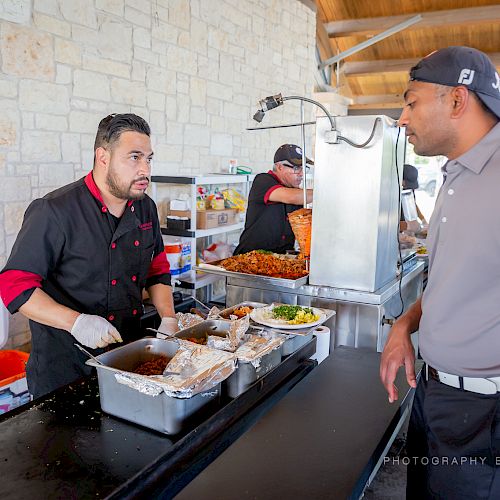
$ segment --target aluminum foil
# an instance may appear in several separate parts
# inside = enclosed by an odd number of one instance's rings
[[[209,310],[209,311],[207,315],[207,319],[219,319],[219,316],[221,311],[218,307],[214,306]]]
[[[182,330],[195,325],[205,320],[196,314],[188,313],[176,313],[176,317],[178,321],[178,325],[180,330]]]
[[[235,353],[239,361],[244,362],[250,362],[256,369],[260,364],[260,360],[263,356],[276,349],[279,349],[285,340],[285,337],[272,337],[266,338],[260,335],[246,334],[244,339],[244,343],[237,349]]]
[[[244,339],[245,334],[248,329],[250,324],[250,319],[248,315],[238,320],[230,322],[230,325],[228,335],[224,337],[208,335],[207,340],[207,346],[212,348],[230,352],[235,352],[238,347]]]
[[[213,388],[232,374],[236,367],[236,356],[231,353],[211,349],[205,346],[196,346],[181,345],[172,359],[167,366],[167,371],[176,373],[165,376],[145,376],[124,372],[116,373],[115,377],[118,383],[124,384],[142,393],[153,396],[157,396],[163,392],[168,396],[178,398],[189,398],[199,393],[207,391]]]

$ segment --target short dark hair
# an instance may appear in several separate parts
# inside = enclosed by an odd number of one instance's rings
[[[97,148],[111,146],[118,140],[123,132],[132,131],[138,132],[150,136],[151,132],[149,125],[142,117],[131,113],[127,113],[125,114],[111,114],[102,119],[99,124],[94,145],[94,153]]]

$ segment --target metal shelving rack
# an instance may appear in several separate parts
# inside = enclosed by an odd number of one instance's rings
[[[191,212],[191,230],[168,229],[162,225],[161,229],[162,235],[186,238],[191,240],[192,261],[194,266],[196,259],[196,241],[201,238],[206,238],[210,240],[212,236],[223,234],[234,231],[241,231],[245,225],[243,221],[235,224],[208,229],[197,229],[196,208],[197,187],[201,185],[206,186],[215,185],[222,186],[226,185],[245,184],[244,196],[248,197],[251,183],[255,177],[255,174],[210,174],[202,176],[168,176],[154,175],[151,177],[152,189],[152,198],[157,202],[157,184],[162,184],[185,185],[190,186]],[[221,278],[220,276],[204,274],[201,275],[192,270],[189,276],[183,276],[180,280],[181,282],[180,287],[184,289],[191,290],[194,295],[198,289],[209,286],[207,295],[212,301],[220,297],[212,297],[212,285]],[[210,244],[209,240],[206,245]]]

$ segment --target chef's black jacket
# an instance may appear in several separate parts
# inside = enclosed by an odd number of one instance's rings
[[[249,194],[247,212],[244,230],[241,235],[238,246],[235,250],[234,255],[240,254],[259,249],[272,251],[278,253],[283,253],[294,248],[295,238],[288,219],[289,213],[302,208],[302,205],[293,205],[269,201],[270,194],[277,188],[284,187],[273,171],[256,175]]]
[[[0,275],[0,291],[4,302],[12,314],[28,300],[38,286],[57,302],[80,312],[104,317],[117,328],[125,342],[140,338],[139,319],[142,312],[142,289],[158,283],[170,285],[169,267],[164,250],[155,203],[147,195],[141,200],[129,201],[121,218],[116,220],[108,211],[90,172],[86,177],[50,193],[43,198],[33,201],[26,211],[23,223],[7,263]],[[30,321],[32,348],[27,367],[28,390],[36,397],[43,395],[82,376],[90,374],[90,368],[85,365],[86,357],[74,346],[75,338],[65,331]],[[102,349],[90,350],[95,354],[102,353]]]

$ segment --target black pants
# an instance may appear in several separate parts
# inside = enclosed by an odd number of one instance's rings
[[[407,441],[408,465],[407,499],[444,499],[449,500],[500,499],[500,393],[493,395],[483,395],[450,387],[432,379],[427,381],[422,377],[418,385],[411,415]]]

